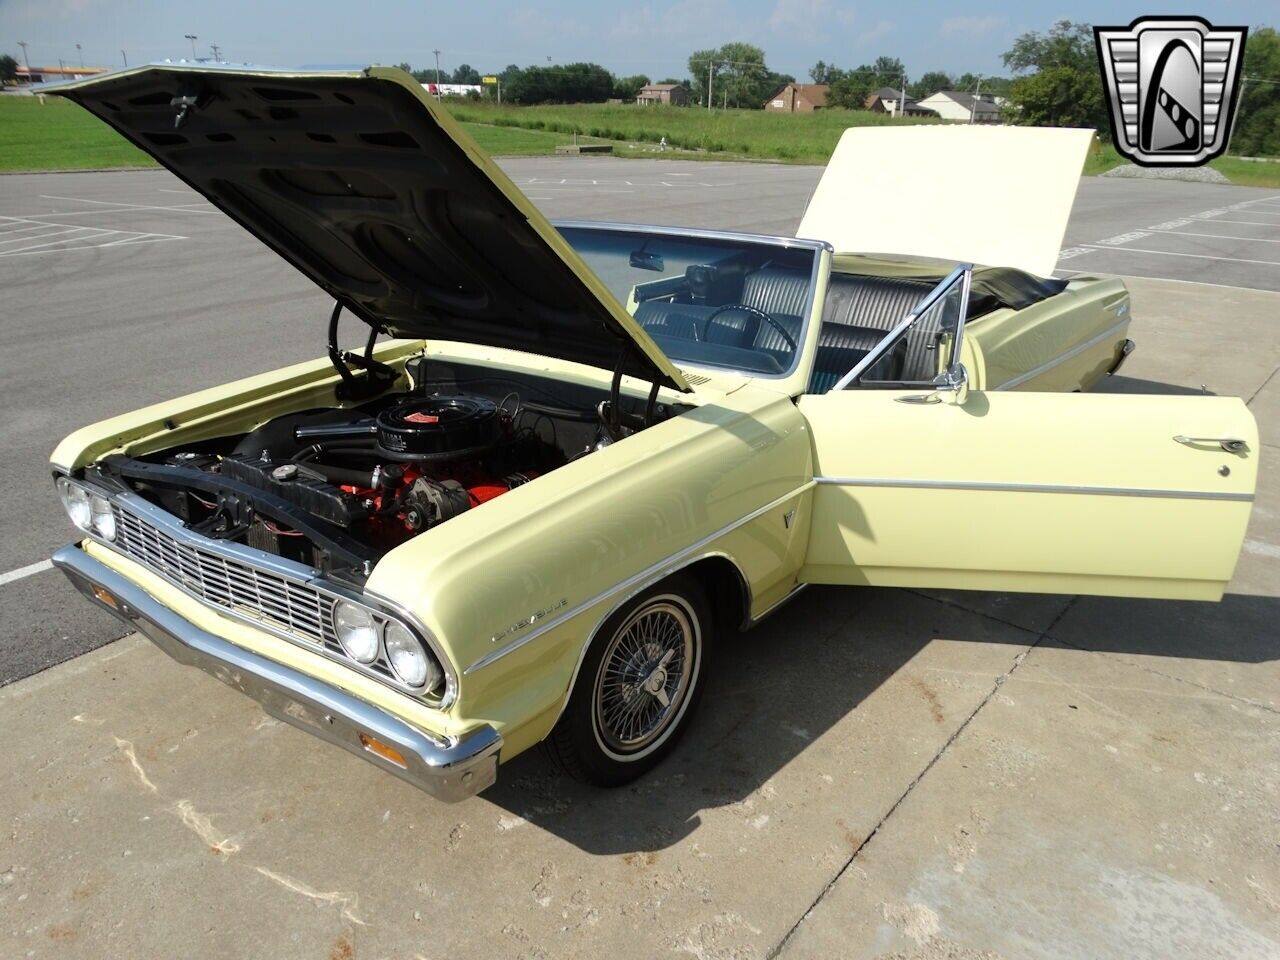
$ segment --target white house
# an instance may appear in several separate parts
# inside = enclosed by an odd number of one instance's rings
[[[979,123],[998,123],[1001,119],[1001,109],[1005,99],[986,94],[974,94],[962,91],[945,90],[919,101],[918,106],[931,110],[943,119],[948,120]]]

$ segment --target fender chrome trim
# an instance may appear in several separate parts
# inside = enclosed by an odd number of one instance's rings
[[[993,492],[1011,492],[1153,498],[1253,502],[1256,497],[1252,494],[1205,491],[1193,491],[1071,485],[950,480],[843,477],[819,477],[814,479],[817,485],[978,491]]]
[[[1017,387],[1108,340],[1129,326],[1131,320],[1127,317],[1108,329],[1057,357],[1009,380],[991,389],[998,390],[1009,390]],[[1127,347],[1121,357],[1107,372],[1114,373],[1133,348],[1132,341],[1126,340]]]
[[[750,513],[704,537],[687,547],[648,567],[610,588],[576,605],[535,629],[477,660],[462,671],[465,676],[488,666],[567,621],[618,594],[625,594],[587,632],[592,633],[618,606],[658,580],[697,560],[713,556],[721,556],[734,562],[730,556],[704,549],[718,539],[814,487],[816,481],[810,480],[798,487],[758,508]],[[750,590],[750,582],[744,577],[744,581]]]

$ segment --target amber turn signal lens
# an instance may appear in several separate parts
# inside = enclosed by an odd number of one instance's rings
[[[407,764],[402,754],[394,748],[364,733],[360,733],[359,738],[364,748],[393,763],[402,768],[407,768]]]
[[[93,588],[93,593],[96,599],[113,609],[119,609],[119,604],[115,597],[104,588],[95,585]]]

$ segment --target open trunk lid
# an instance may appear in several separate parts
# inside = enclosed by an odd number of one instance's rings
[[[55,91],[92,112],[152,156],[367,323],[396,337],[455,340],[515,349],[622,372],[688,391],[682,375],[528,199],[411,76],[396,68],[315,73],[199,65],[151,65],[61,86]]]
[[[838,253],[898,254],[1021,269],[1045,278],[1054,271],[1092,133],[1086,129],[938,124],[900,127],[853,127],[843,134],[804,215],[796,236],[830,242]]]

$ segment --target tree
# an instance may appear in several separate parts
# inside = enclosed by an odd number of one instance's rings
[[[757,107],[783,83],[792,81],[790,77],[773,87],[774,82],[784,75],[771,72],[766,68],[764,50],[742,41],[723,44],[720,48],[696,51],[690,55],[688,62],[692,80],[690,85],[695,98],[705,104],[707,100],[707,83],[710,76],[712,98],[719,105]]]
[[[1232,154],[1247,156],[1280,156],[1280,84],[1258,81],[1280,79],[1280,33],[1270,26],[1256,29],[1248,38],[1243,60],[1243,72],[1244,78],[1241,101],[1230,145]]]
[[[5,83],[10,83],[16,81],[17,76],[18,62],[14,57],[8,54],[0,55],[0,82]]]
[[[1009,120],[1022,124],[1094,128],[1105,136],[1109,130],[1108,118],[1095,51],[1092,27],[1086,24],[1062,20],[1054,23],[1046,33],[1032,31],[1019,36],[1002,58],[1006,66],[1020,73],[1033,72],[1015,79],[1008,94],[1010,103]]]
[[[1051,67],[1067,67],[1075,69],[1091,69],[1097,74],[1097,63],[1092,25],[1084,23],[1075,23],[1064,19],[1055,22],[1046,33],[1030,31],[1019,36],[1008,51],[1001,56],[1005,66],[1017,72],[1045,69]]]
[[[454,72],[452,76],[452,82],[456,84],[466,84],[471,85],[480,84],[482,78],[480,72],[476,69],[468,64],[461,64]]]
[[[613,97],[625,101],[634,101],[642,88],[649,84],[649,78],[643,74],[625,77],[618,77],[614,79],[613,88]]]
[[[602,102],[612,97],[614,78],[603,66],[589,63],[573,63],[546,67],[533,66],[518,72],[509,85],[504,83],[503,97],[523,104],[548,103]]]
[[[968,90],[972,91],[974,87],[962,85],[959,81],[954,81],[947,73],[939,71],[928,71],[920,77],[921,78],[908,86],[909,95],[917,99],[923,99],[943,90],[953,89]]]

